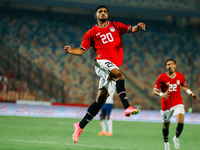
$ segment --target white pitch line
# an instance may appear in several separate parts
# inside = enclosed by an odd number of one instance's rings
[[[14,139],[4,139],[0,138],[0,141],[9,141],[13,142],[28,143],[34,143],[43,144],[58,145],[69,146],[73,146],[77,147],[76,146],[92,148],[108,149],[121,150],[128,150],[129,148],[119,147],[115,147],[111,146],[113,147],[108,147],[100,145],[90,145],[80,144],[76,143],[78,144],[72,143],[74,144],[68,143],[58,143],[56,142],[42,141],[26,140]]]

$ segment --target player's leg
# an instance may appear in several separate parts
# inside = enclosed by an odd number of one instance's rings
[[[176,115],[175,116],[177,120],[177,124],[178,122],[176,130],[175,135],[173,138],[174,145],[175,149],[180,150],[180,146],[181,148],[180,144],[179,137],[181,134],[183,129],[184,121],[184,114],[180,113]]]
[[[180,146],[179,137],[181,134],[183,130],[184,122],[184,116],[185,112],[184,107],[183,105],[176,105],[174,108],[174,114],[173,114],[176,118],[178,124],[177,125],[175,136],[173,137],[174,147],[178,150],[180,149]]]
[[[175,149],[180,150],[180,146],[181,148],[180,144],[179,137],[181,134],[183,129],[184,121],[184,114],[180,114],[182,113],[178,114],[175,116],[177,120],[178,125],[177,126],[175,136],[173,138],[174,145]]]
[[[168,122],[164,122],[163,125],[163,130],[162,128],[164,142],[168,142],[168,138],[169,132],[170,121]]]
[[[107,80],[112,80],[116,81],[116,86],[115,84],[117,92],[121,100],[125,110],[126,109],[130,106],[130,105],[127,98],[126,93],[125,87],[124,84],[124,78],[123,74],[119,71],[119,69],[115,64],[108,60],[97,60],[96,64],[95,69],[96,74],[102,78],[102,79]],[[110,90],[109,93],[111,93]]]
[[[106,135],[108,136],[112,136],[113,135],[112,128],[112,120],[110,118],[111,111],[113,107],[113,104],[109,104],[111,103],[107,104],[109,103],[105,104],[106,105],[105,112],[106,116],[105,114],[106,125],[107,123],[107,130],[108,128],[107,132],[108,131]],[[115,92],[111,93],[107,100],[108,102],[110,97],[111,98],[113,99],[114,93]]]
[[[111,80],[108,85],[109,93],[110,94],[106,101],[106,104],[102,107],[104,107],[105,121],[107,129],[107,133],[106,134],[107,136],[111,136],[113,135],[112,130],[112,119],[111,121],[110,116],[113,106],[114,100],[114,96],[116,89],[116,82]]]
[[[113,123],[111,118],[110,120],[110,115],[105,115],[107,116],[106,119],[107,117],[107,121],[108,133],[105,135],[109,136],[112,136],[113,134]]]
[[[114,81],[116,81],[116,84],[115,84],[117,92],[120,97],[125,110],[125,116],[130,116],[132,114],[137,114],[141,110],[133,108],[133,106],[130,106],[126,95],[126,91],[124,85],[124,77],[122,73],[120,72],[118,67],[114,64],[108,60],[97,60],[95,67],[95,71],[98,76],[102,78],[101,79],[105,80],[104,85],[108,90],[109,93],[111,93],[110,91],[114,89],[112,88],[113,89],[108,88],[109,83],[111,79]]]
[[[120,98],[125,110],[125,116],[129,116],[128,117],[132,114],[136,114],[139,113],[140,110],[138,109],[132,108],[134,107],[129,105],[131,104],[129,104],[126,92],[124,80],[124,75],[122,74],[118,68],[115,68],[111,70],[109,78],[113,78],[111,79],[116,80],[116,90]]]
[[[170,145],[168,139],[169,132],[170,120],[172,116],[173,112],[173,110],[169,110],[163,111],[161,109],[160,113],[161,112],[163,123],[162,131],[164,142],[164,146],[165,150],[170,150]]]
[[[128,100],[125,87],[124,80],[124,76],[120,71],[119,69],[115,68],[113,69],[112,69],[110,73],[110,77],[108,78],[112,78],[116,80],[116,90],[121,100],[124,107],[124,109],[128,108],[130,105],[128,101]]]
[[[96,99],[89,107],[87,111],[87,112],[79,124],[79,122],[76,122],[74,125],[75,131],[73,135],[73,139],[75,143],[77,143],[80,135],[82,133],[82,129],[95,117],[100,110],[104,104],[109,94],[106,88],[104,87],[102,87],[98,92]]]
[[[106,135],[106,126],[107,126],[106,122],[105,118],[106,120],[105,115],[105,105],[106,105],[105,103],[101,110],[101,113],[100,118],[101,116],[101,121],[102,131],[97,134],[99,135]]]
[[[99,90],[95,101],[90,105],[85,116],[84,117],[81,121],[80,123],[80,127],[83,129],[97,114],[100,110],[104,104],[109,94],[106,88],[104,86],[103,88]]]
[[[164,143],[165,150],[170,150],[170,147],[168,139],[169,131],[170,121],[166,122],[164,122],[163,125],[162,131],[163,135]]]
[[[176,136],[178,139],[181,134],[183,129],[184,123],[184,114],[180,113],[181,114],[178,114],[175,116],[177,120],[178,126],[177,124],[176,132]]]

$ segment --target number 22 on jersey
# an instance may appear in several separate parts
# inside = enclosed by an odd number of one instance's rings
[[[177,84],[169,84],[169,90],[170,92],[175,91],[177,91]]]

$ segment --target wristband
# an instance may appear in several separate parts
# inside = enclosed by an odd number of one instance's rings
[[[186,90],[186,91],[188,95],[194,96],[194,93],[189,89]]]
[[[159,96],[162,97],[164,93],[162,91],[161,93],[160,91]]]

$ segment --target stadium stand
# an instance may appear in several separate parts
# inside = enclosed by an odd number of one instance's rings
[[[9,10],[0,13],[0,24],[1,32],[0,37],[2,44],[12,48],[22,56],[21,65],[21,69],[25,75],[29,71],[24,65],[23,60],[27,59],[31,63],[35,65],[37,69],[29,75],[34,83],[40,82],[40,78],[34,75],[43,73],[42,79],[49,79],[49,76],[54,76],[59,79],[57,82],[64,82],[64,96],[55,96],[58,88],[49,84],[49,83],[41,81],[42,88],[52,91],[51,87],[54,88],[54,94],[48,97],[61,102],[64,97],[64,102],[69,103],[89,104],[93,101],[96,94],[97,82],[98,80],[94,72],[94,59],[95,57],[91,49],[81,57],[72,56],[64,54],[63,46],[72,42],[72,47],[79,47],[83,34],[95,24],[95,20],[89,16],[76,14],[48,14],[44,12],[22,11],[15,11]],[[159,74],[165,70],[163,64],[165,59],[172,57],[177,60],[178,68],[177,70],[185,74],[187,83],[192,86],[193,91],[199,95],[198,87],[200,83],[199,79],[200,75],[200,71],[199,34],[195,34],[194,26],[188,25],[184,27],[180,27],[165,21],[144,20],[147,24],[147,28],[146,32],[140,32],[134,35],[127,35],[123,37],[124,45],[124,64],[122,67],[126,74],[129,75],[130,79],[143,93],[149,97],[156,103],[160,103],[159,98],[155,98],[152,94],[152,89],[157,76]],[[143,100],[140,95],[129,87],[127,87],[128,94],[130,101],[144,109],[154,109],[152,105]],[[199,111],[200,105],[192,104],[190,97],[183,93],[183,97],[186,108],[187,109],[192,106],[194,111]],[[114,20],[121,21],[132,25],[136,24],[139,20],[131,18],[111,18]],[[120,107],[122,106],[119,100],[116,101],[115,107]],[[33,99],[46,99],[38,97],[33,97]],[[78,23],[76,18],[80,18]],[[162,0],[167,3],[169,1]],[[49,74],[51,71],[53,75]],[[125,3],[130,1],[126,0]]]

